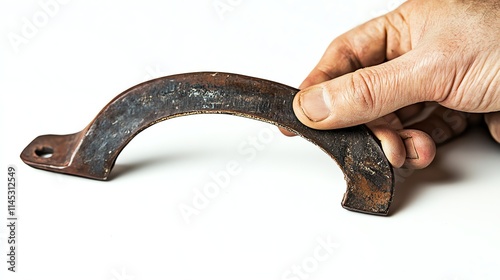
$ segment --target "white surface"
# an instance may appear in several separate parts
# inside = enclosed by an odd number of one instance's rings
[[[0,8],[0,56],[2,171],[11,163],[18,168],[18,273],[8,272],[5,260],[0,266],[0,279],[95,279],[116,280],[179,279],[500,279],[500,273],[500,172],[500,146],[492,142],[484,130],[478,129],[440,149],[435,163],[427,169],[406,176],[398,186],[392,217],[378,217],[345,211],[340,205],[345,186],[342,173],[328,156],[302,138],[287,138],[267,124],[237,117],[204,115],[179,118],[158,124],[144,131],[131,142],[118,159],[110,181],[102,182],[37,170],[27,166],[19,159],[20,152],[35,137],[42,134],[65,134],[79,131],[117,94],[141,81],[164,75],[203,70],[225,71],[255,76],[297,86],[315,64],[330,41],[337,35],[394,6],[395,1],[259,1],[235,0],[161,1],[73,1],[53,7],[45,25],[28,34],[30,38],[16,48],[8,40],[11,33],[22,35],[23,26],[35,16],[42,25],[44,9],[39,5],[48,1],[2,1]],[[191,205],[197,190],[214,181],[209,173],[224,171],[229,162],[237,164],[239,173],[230,177],[229,184],[187,223],[178,208],[182,205]],[[6,188],[5,182],[0,195],[1,261],[6,258]],[[213,3],[232,5],[220,18]],[[293,276],[292,267],[304,265],[307,272]],[[252,147],[249,140],[260,135],[260,150]],[[3,183],[7,175],[5,170],[0,176]],[[322,245],[331,242],[327,250]]]

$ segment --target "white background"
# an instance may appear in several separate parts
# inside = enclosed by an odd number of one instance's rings
[[[109,181],[104,182],[47,172],[28,167],[18,158],[22,150],[37,135],[74,133],[83,129],[114,96],[140,82],[164,75],[206,70],[245,74],[297,86],[316,63],[329,43],[334,37],[367,20],[393,8],[398,1],[381,0],[373,1],[294,0],[284,1],[243,0],[143,1],[63,1],[44,9],[41,4],[52,1],[0,1],[1,166],[1,197],[0,279],[94,279],[117,280],[182,279],[500,279],[500,172],[500,146],[492,141],[483,128],[474,129],[461,138],[440,148],[435,162],[427,169],[403,176],[398,184],[391,217],[379,217],[350,212],[339,206],[345,187],[343,175],[333,161],[318,148],[299,137],[286,138],[270,125],[238,117],[205,115],[178,118],[158,124],[144,131],[129,144],[118,159]],[[6,168],[10,164],[17,166],[18,186],[18,244],[16,273],[7,272]],[[229,162],[238,163],[240,173],[230,177],[229,184],[198,213],[185,219],[179,206],[192,206],[196,192],[215,180],[209,174],[224,172]],[[250,139],[259,138],[259,149],[250,145]],[[25,39],[18,44],[10,42],[15,35]],[[225,12],[218,11],[213,4],[228,8]],[[302,274],[293,274],[293,267],[303,270]],[[320,246],[329,241],[328,250]]]

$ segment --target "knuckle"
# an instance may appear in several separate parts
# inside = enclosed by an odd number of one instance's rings
[[[359,71],[354,72],[352,76],[351,85],[353,90],[351,98],[356,107],[362,112],[371,112],[377,108],[377,102],[375,86],[377,80],[379,80],[377,73],[364,69]],[[379,112],[373,112],[378,115],[379,115]]]

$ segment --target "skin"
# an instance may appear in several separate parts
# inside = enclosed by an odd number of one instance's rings
[[[493,138],[500,143],[500,0],[409,0],[390,13],[362,24],[333,40],[319,62],[300,86],[302,90],[296,95],[293,106],[295,114],[301,122],[310,127],[324,130],[366,124],[381,141],[384,152],[393,166],[417,169],[427,167],[434,158],[437,145],[460,134],[473,119],[484,118]]]

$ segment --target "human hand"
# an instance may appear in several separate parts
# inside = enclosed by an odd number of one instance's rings
[[[500,0],[468,0],[450,1],[409,0],[394,11],[359,26],[338,37],[332,42],[319,62],[302,84],[293,104],[295,114],[302,123],[316,129],[333,129],[366,123],[381,143],[385,154],[394,167],[423,168],[432,162],[435,155],[435,142],[442,142],[462,132],[467,125],[467,115],[463,112],[484,113],[485,120],[494,139],[500,141]],[[408,126],[407,122],[421,114],[425,101],[433,101],[440,106],[426,119]]]

